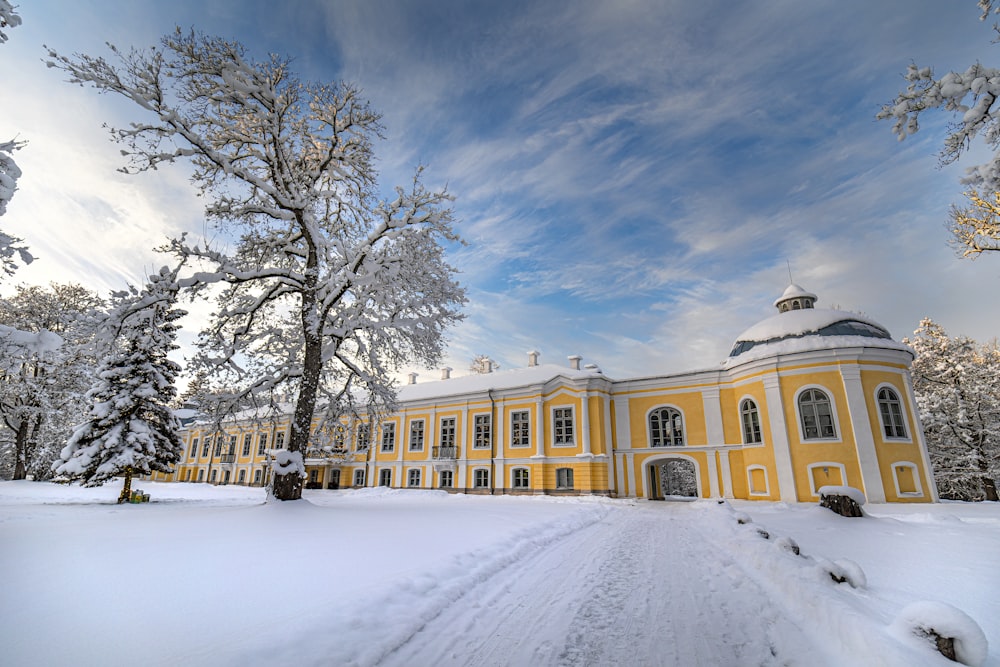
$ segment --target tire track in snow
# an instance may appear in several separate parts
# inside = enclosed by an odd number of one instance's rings
[[[816,655],[799,627],[747,576],[727,552],[719,552],[693,524],[698,516],[683,505],[658,504],[616,508],[599,522],[583,528],[509,565],[470,590],[383,661],[383,665],[638,665],[816,665]]]

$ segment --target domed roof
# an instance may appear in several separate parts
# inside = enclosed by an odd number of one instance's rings
[[[893,340],[887,329],[873,320],[859,314],[833,309],[817,309],[811,306],[817,297],[793,282],[774,303],[780,313],[758,323],[746,330],[737,339],[725,364],[730,365],[774,355],[841,347],[877,347],[908,351],[907,347]]]

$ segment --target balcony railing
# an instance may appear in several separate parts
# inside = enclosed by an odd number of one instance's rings
[[[434,446],[432,452],[433,459],[438,459],[453,460],[457,458],[457,447],[453,446]]]

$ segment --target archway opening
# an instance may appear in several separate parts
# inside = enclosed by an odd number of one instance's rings
[[[688,459],[674,458],[650,463],[649,474],[651,499],[666,500],[698,497],[697,470],[694,462]]]

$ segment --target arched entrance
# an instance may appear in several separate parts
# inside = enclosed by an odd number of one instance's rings
[[[670,457],[672,458],[659,459],[647,464],[647,475],[649,487],[649,498],[655,500],[690,498],[696,498],[700,496],[698,486],[698,471],[696,463],[692,459],[685,457]]]

